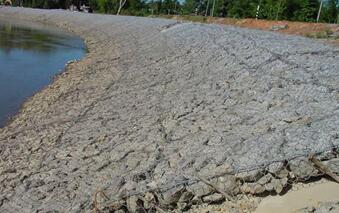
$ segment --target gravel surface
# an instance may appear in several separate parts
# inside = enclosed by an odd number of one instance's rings
[[[130,191],[140,192],[160,186],[164,189],[195,178],[197,172],[201,176],[255,169],[273,162],[278,167],[284,160],[328,150],[339,145],[339,49],[307,38],[219,25],[181,23],[171,20],[88,14],[58,10],[38,10],[18,8],[0,8],[0,16],[8,18],[18,18],[50,24],[72,31],[85,39],[90,52],[81,61],[69,63],[64,73],[58,76],[52,84],[31,98],[24,104],[20,113],[5,127],[0,130],[0,212],[26,212],[56,210],[71,212],[92,210],[93,194],[98,190],[104,190],[112,199]]]

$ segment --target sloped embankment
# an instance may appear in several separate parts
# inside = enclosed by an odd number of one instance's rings
[[[76,13],[57,10],[37,10],[18,8],[0,8],[0,15],[10,18],[20,18],[55,25],[72,31],[84,38],[90,51],[83,60],[68,64],[64,73],[58,76],[52,84],[26,102],[21,111],[6,127],[0,130],[0,211],[16,211],[23,208],[30,212],[36,210],[55,210],[71,212],[94,209],[93,196],[98,189],[104,191],[111,200],[118,200],[125,196],[148,193],[143,202],[144,208],[152,208],[153,198],[167,208],[179,203],[182,208],[193,202],[222,200],[218,194],[206,197],[214,192],[200,179],[213,179],[218,185],[218,190],[232,196],[241,192],[258,194],[267,191],[281,192],[290,180],[314,176],[320,173],[308,164],[307,157],[314,153],[328,164],[335,165],[339,143],[339,77],[339,49],[305,38],[226,26],[179,23],[169,20]],[[133,210],[139,198],[134,196],[128,202],[129,210]]]

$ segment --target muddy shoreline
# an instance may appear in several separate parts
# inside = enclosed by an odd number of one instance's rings
[[[339,49],[307,38],[225,26],[184,23],[169,20],[77,13],[58,10],[37,10],[18,8],[0,8],[0,16],[13,17],[60,27],[82,37],[85,41],[89,51],[82,60],[67,64],[65,70],[47,87],[24,103],[21,111],[9,124],[0,130],[0,210],[9,211],[26,209],[28,213],[34,210],[81,211],[90,211],[97,207],[93,203],[93,197],[98,191],[104,191],[111,202],[123,199],[125,203],[117,207],[131,211],[136,210],[141,200],[144,208],[152,209],[155,201],[162,208],[188,209],[190,205],[205,202],[220,202],[224,197],[196,177],[204,177],[218,185],[218,189],[236,198],[240,193],[261,194],[269,192],[280,193],[294,181],[319,176],[319,172],[308,163],[308,155],[318,153],[317,157],[334,170],[337,168],[339,139],[338,80],[336,76],[339,69]],[[104,197],[99,202],[101,208],[113,208]]]

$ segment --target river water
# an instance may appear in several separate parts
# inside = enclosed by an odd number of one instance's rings
[[[66,63],[71,60],[82,58],[86,52],[84,43],[80,38],[68,33],[62,31],[58,29],[45,26],[34,23],[19,21],[9,21],[0,19],[0,127],[2,127],[9,118],[17,113],[22,103],[28,98],[50,83],[55,75],[63,70]]]

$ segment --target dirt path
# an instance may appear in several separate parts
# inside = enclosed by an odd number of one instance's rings
[[[280,213],[302,212],[302,209],[306,208],[304,212],[314,212],[318,208],[322,207],[327,202],[327,208],[324,208],[322,212],[339,213],[339,185],[338,183],[326,181],[322,183],[300,184],[296,185],[290,192],[282,196],[272,196],[264,198],[254,213],[269,213],[277,211],[278,208]],[[321,212],[320,209],[316,212]]]
[[[163,16],[161,17],[177,20],[190,21],[213,24],[218,24],[238,26],[240,27],[270,31],[274,30],[276,32],[293,35],[298,35],[318,39],[322,39],[339,46],[339,24],[315,23],[304,22],[282,21],[268,20],[244,19],[222,18],[213,17],[193,16]]]
[[[339,184],[323,179],[316,182],[306,183],[300,183],[294,184],[288,192],[281,195],[269,195],[265,197],[250,197],[238,202],[238,208],[232,207],[232,203],[226,202],[221,204],[205,205],[193,206],[190,212],[195,213],[220,213],[237,212],[272,213],[272,212],[283,213],[339,213]]]
[[[171,20],[87,14],[57,10],[37,10],[18,8],[0,8],[0,16],[8,18],[20,18],[54,25],[70,30],[84,38],[90,51],[83,60],[68,64],[65,72],[57,77],[53,84],[37,94],[25,103],[20,113],[4,128],[0,130],[0,212],[26,212],[54,210],[68,212],[90,211],[94,209],[93,196],[96,191],[103,190],[111,201],[130,196],[125,205],[131,211],[136,210],[139,197],[129,195],[140,194],[157,189],[157,193],[144,197],[143,208],[153,208],[147,199],[156,195],[163,208],[185,208],[193,202],[213,202],[221,199],[219,194],[208,197],[215,191],[196,178],[201,176],[207,179],[214,178],[221,190],[233,196],[241,192],[259,194],[268,191],[280,191],[287,186],[288,181],[297,178],[306,178],[319,174],[307,162],[308,154],[318,153],[317,157],[329,164],[336,165],[337,152],[334,148],[339,147],[339,77],[339,49],[307,38],[239,28],[228,26],[181,23]],[[100,203],[101,207],[111,205]]]

